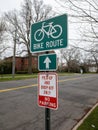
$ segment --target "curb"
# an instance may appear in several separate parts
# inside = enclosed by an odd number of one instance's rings
[[[77,129],[83,122],[89,115],[98,105],[98,103],[96,103],[86,115],[74,126],[72,130],[77,130]]]

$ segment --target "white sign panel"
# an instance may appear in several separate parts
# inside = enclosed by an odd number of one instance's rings
[[[44,106],[48,108],[57,109],[58,105],[58,80],[57,82],[58,78],[56,73],[39,73],[38,78],[38,89],[39,87],[38,92],[38,102],[39,106]]]

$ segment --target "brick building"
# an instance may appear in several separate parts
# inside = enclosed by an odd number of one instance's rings
[[[15,57],[15,70],[18,71],[28,71],[28,57],[27,56],[25,57]],[[38,68],[38,56],[34,55],[33,57],[32,55],[32,68],[33,70]],[[9,58],[5,58],[4,61],[8,62],[12,62],[13,58],[14,57],[7,57]]]
[[[15,72],[23,71],[28,72],[28,56],[22,57],[16,56],[15,59]],[[37,72],[38,70],[38,56],[41,55],[45,54],[45,52],[42,52],[34,54],[32,56],[32,72]],[[8,70],[10,65],[10,68],[11,72],[12,70],[11,66],[12,68],[13,56],[10,57],[6,58],[0,62],[1,67],[1,69],[3,65],[6,64],[5,68],[8,68]],[[53,51],[49,51],[49,53],[56,53]]]

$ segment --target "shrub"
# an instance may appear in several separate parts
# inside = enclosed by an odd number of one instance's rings
[[[0,64],[0,74],[11,74],[12,72],[12,62],[4,62]]]
[[[27,71],[17,71],[16,74],[27,74],[29,72]]]

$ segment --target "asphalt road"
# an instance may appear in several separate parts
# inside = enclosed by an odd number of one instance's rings
[[[29,79],[27,80],[14,81],[4,82],[0,82],[0,130],[45,130],[45,109],[37,105],[37,79]],[[59,105],[57,110],[51,110],[51,130],[71,130],[71,129],[83,116],[98,100],[98,74],[88,75],[82,74],[84,75],[78,75],[76,74],[72,76],[60,76],[59,79],[59,95],[58,97]]]

